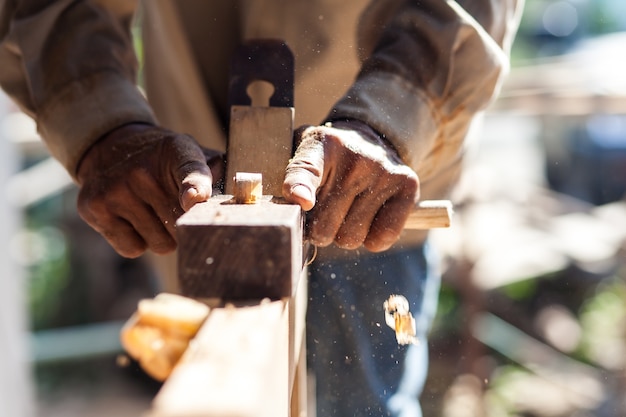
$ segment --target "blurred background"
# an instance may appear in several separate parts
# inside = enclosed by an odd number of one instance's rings
[[[624,268],[626,233],[626,74],[626,3],[622,0],[528,0],[512,57],[512,69],[498,100],[490,107],[468,148],[465,173],[454,195],[456,203],[453,228],[434,232],[433,241],[441,253],[444,275],[438,314],[431,337],[431,369],[422,400],[426,416],[459,417],[572,417],[626,417],[626,272]],[[31,122],[6,97],[0,95],[0,180],[2,184],[0,256],[0,415],[21,417],[136,416],[145,411],[160,386],[122,359],[117,332],[140,298],[152,296],[158,290],[154,274],[145,259],[129,260],[117,256],[102,239],[79,219],[75,211],[76,189],[63,169],[49,158]]]

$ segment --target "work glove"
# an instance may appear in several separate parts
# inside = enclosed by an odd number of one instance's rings
[[[298,204],[307,212],[307,237],[316,246],[327,246],[334,242],[337,246],[347,249],[356,249],[362,245],[370,251],[375,252],[386,250],[397,241],[407,219],[419,196],[419,182],[417,174],[401,161],[394,149],[371,128],[362,122],[352,120],[317,126],[305,126],[296,130],[297,151],[287,167],[283,190],[283,195],[288,201]]]
[[[129,124],[116,129],[99,140],[84,154],[77,171],[77,180],[80,187],[78,198],[78,212],[87,223],[103,236],[120,255],[131,258],[137,257],[149,249],[158,254],[165,254],[176,249],[175,228],[176,219],[195,204],[205,201],[211,197],[214,180],[223,178],[224,166],[222,155],[218,152],[201,148],[192,137],[147,124]]]

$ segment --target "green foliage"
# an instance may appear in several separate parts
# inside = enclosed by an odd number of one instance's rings
[[[457,316],[460,304],[459,294],[455,289],[443,282],[439,293],[438,308],[436,316],[432,326],[434,332],[448,332],[456,330],[458,326],[459,320]]]
[[[583,333],[579,351],[583,358],[609,369],[619,369],[625,365],[626,349],[626,284],[621,278],[614,278],[600,285],[597,290],[582,306],[580,310],[580,321]]]
[[[32,330],[38,330],[49,327],[51,319],[55,316],[62,301],[61,295],[67,284],[69,273],[69,265],[64,237],[58,229],[50,226],[28,229],[22,233],[22,239],[23,255],[26,262],[28,274],[28,295]]]
[[[508,417],[517,415],[516,399],[519,394],[516,389],[518,385],[518,381],[526,379],[532,376],[531,372],[517,365],[511,364],[500,366],[492,375],[489,381],[489,388],[485,394],[485,403],[487,415],[491,417]]]
[[[520,301],[526,300],[533,296],[536,292],[537,286],[537,281],[536,277],[531,279],[521,280],[507,285],[501,288],[502,293],[503,293],[509,298],[513,300]]]
[[[24,228],[19,234],[17,244],[17,252],[21,263],[25,269],[27,281],[27,293],[31,330],[35,331],[52,327],[59,313],[63,300],[62,295],[69,282],[70,274],[69,254],[64,233],[57,225],[64,211],[66,202],[63,196],[59,195],[47,199],[29,208],[24,212]]]

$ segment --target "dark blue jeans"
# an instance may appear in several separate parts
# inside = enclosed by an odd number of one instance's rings
[[[395,250],[374,254],[363,251],[333,260],[319,260],[309,267],[309,299],[307,321],[307,349],[309,366],[316,378],[317,406],[317,417],[352,417],[369,416],[418,417],[422,415],[418,400],[427,375],[428,355],[426,336],[436,310],[440,278],[427,245],[409,249]],[[416,320],[417,332],[420,341],[418,345],[401,346],[397,344],[394,331],[385,324],[383,302],[392,294],[403,294],[410,302],[410,310]]]

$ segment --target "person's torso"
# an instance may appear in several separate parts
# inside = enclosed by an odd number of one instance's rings
[[[229,110],[227,106],[229,63],[232,52],[243,40],[257,38],[271,38],[284,40],[294,54],[296,67],[295,88],[295,111],[296,125],[321,122],[331,107],[346,91],[358,73],[359,67],[357,29],[359,17],[367,5],[367,0],[340,2],[333,0],[292,0],[286,1],[264,0],[213,1],[197,0],[175,1],[177,8],[208,93],[218,112],[220,120],[226,122]]]

